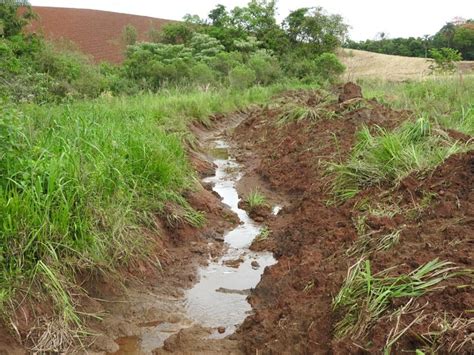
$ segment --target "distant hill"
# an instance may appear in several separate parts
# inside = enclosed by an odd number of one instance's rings
[[[113,63],[120,63],[123,59],[124,46],[121,42],[121,36],[124,27],[129,24],[134,26],[138,31],[139,35],[139,39],[147,39],[147,33],[152,27],[158,29],[163,25],[173,21],[149,17],[94,10],[82,9],[43,7],[34,6],[33,11],[40,16],[38,20],[33,21],[29,28],[30,31],[43,33],[47,39],[54,40],[64,39],[71,41],[77,45],[78,49],[87,54],[92,56],[96,62],[107,61]]]
[[[430,74],[429,61],[424,58],[408,57],[382,54],[352,49],[341,49],[338,56],[347,68],[345,76],[347,80],[354,80],[360,78],[377,78],[395,81],[401,81],[409,79],[419,79],[426,77]],[[458,63],[459,71],[465,74],[474,72],[474,61],[463,61]]]

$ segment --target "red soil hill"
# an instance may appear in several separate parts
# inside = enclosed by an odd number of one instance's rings
[[[165,24],[173,21],[149,17],[125,14],[94,10],[65,8],[41,7],[34,6],[33,10],[40,18],[34,21],[30,26],[29,30],[35,32],[42,32],[47,39],[54,40],[64,39],[69,40],[76,44],[81,51],[93,57],[96,62],[106,61],[114,63],[120,63],[123,59],[124,46],[121,40],[122,31],[125,26],[129,24],[133,26],[137,29],[139,35],[139,39],[146,39],[148,31],[152,28],[158,29]]]

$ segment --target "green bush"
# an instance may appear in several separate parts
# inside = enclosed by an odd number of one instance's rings
[[[453,73],[456,69],[456,65],[455,63],[462,60],[462,56],[457,50],[450,48],[442,48],[438,49],[430,49],[430,56],[433,58],[429,68],[434,72],[439,73]]]
[[[345,71],[345,67],[339,60],[335,54],[331,53],[323,53],[315,59],[315,75],[319,77],[323,81],[333,82]]]
[[[197,84],[200,85],[206,85],[213,84],[216,80],[214,71],[207,65],[203,63],[199,63],[195,65],[190,69],[190,77],[192,82]]]
[[[264,51],[259,51],[251,56],[248,62],[248,66],[255,72],[256,76],[256,80],[258,84],[267,85],[273,83],[279,79],[281,75],[281,69],[278,60],[274,57]]]
[[[229,83],[232,88],[240,89],[244,89],[250,87],[254,83],[256,79],[256,75],[255,71],[245,65],[241,65],[236,67],[229,72]]]
[[[214,57],[209,60],[209,65],[221,76],[227,78],[231,70],[237,66],[243,63],[243,57],[241,53],[237,52],[221,52]]]

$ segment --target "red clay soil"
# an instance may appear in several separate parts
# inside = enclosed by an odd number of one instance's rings
[[[121,40],[122,32],[125,26],[130,25],[134,26],[137,30],[139,40],[146,40],[148,31],[152,28],[159,29],[165,24],[173,21],[149,17],[94,10],[34,6],[33,11],[39,16],[38,20],[33,21],[28,30],[34,32],[40,32],[44,34],[47,39],[55,41],[63,39],[70,41],[77,45],[81,52],[92,56],[96,62],[107,61],[113,63],[119,63],[123,61],[125,46]]]
[[[362,124],[391,128],[408,118],[410,114],[389,109],[375,102],[354,98],[329,105],[341,117],[331,120],[321,120],[315,123],[305,121],[279,126],[275,123],[285,102],[298,102],[309,106],[319,104],[321,95],[317,92],[291,92],[278,99],[279,105],[251,111],[246,120],[234,131],[234,137],[243,149],[241,159],[252,167],[247,173],[260,176],[268,188],[285,195],[289,203],[276,218],[267,222],[272,232],[270,238],[254,245],[254,249],[270,249],[275,253],[279,263],[266,269],[261,281],[250,297],[255,314],[247,318],[239,330],[238,337],[245,352],[269,354],[301,354],[381,352],[394,321],[386,319],[376,323],[364,339],[335,339],[333,334],[334,326],[341,316],[332,312],[332,299],[338,292],[350,266],[354,264],[359,257],[348,257],[345,252],[359,238],[353,221],[360,211],[354,208],[357,201],[365,196],[375,203],[387,192],[383,188],[364,191],[356,198],[340,206],[328,205],[330,181],[324,162],[345,160],[355,140],[355,133]],[[438,193],[427,208],[413,218],[412,213],[374,221],[368,220],[370,230],[389,230],[405,223],[400,238],[400,243],[388,251],[371,255],[374,272],[393,266],[403,265],[398,271],[408,272],[434,258],[451,261],[462,267],[473,267],[472,245],[474,221],[474,157],[473,152],[454,156],[425,179],[409,176],[391,195],[403,197],[401,208],[405,210],[431,192]],[[445,310],[450,321],[457,316],[470,317],[466,310],[474,309],[472,288],[458,288],[449,285],[469,284],[472,280],[460,277],[444,283],[445,288],[416,301],[420,303],[428,302],[423,311],[430,315],[403,336],[392,350],[414,350],[422,345],[413,334],[423,334]],[[465,333],[473,330],[469,328],[448,335],[465,339]],[[468,352],[474,350],[468,341],[459,352]],[[401,320],[402,324],[411,321],[412,314]],[[255,152],[250,157],[249,150]],[[454,343],[446,341],[444,345]]]

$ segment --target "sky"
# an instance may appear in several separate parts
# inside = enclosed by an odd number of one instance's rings
[[[329,12],[342,15],[346,23],[351,26],[349,34],[350,38],[354,40],[374,39],[378,33],[383,32],[392,38],[397,37],[422,36],[426,34],[434,34],[447,22],[457,16],[465,18],[474,18],[474,0],[363,0],[278,0],[279,20],[286,17],[290,11],[302,7],[321,6]],[[118,12],[162,18],[167,19],[179,20],[188,13],[198,15],[204,18],[218,4],[222,4],[230,8],[237,6],[245,6],[249,0],[201,0],[197,1],[181,0],[162,1],[130,0],[30,0],[31,5],[42,6],[84,8]]]

